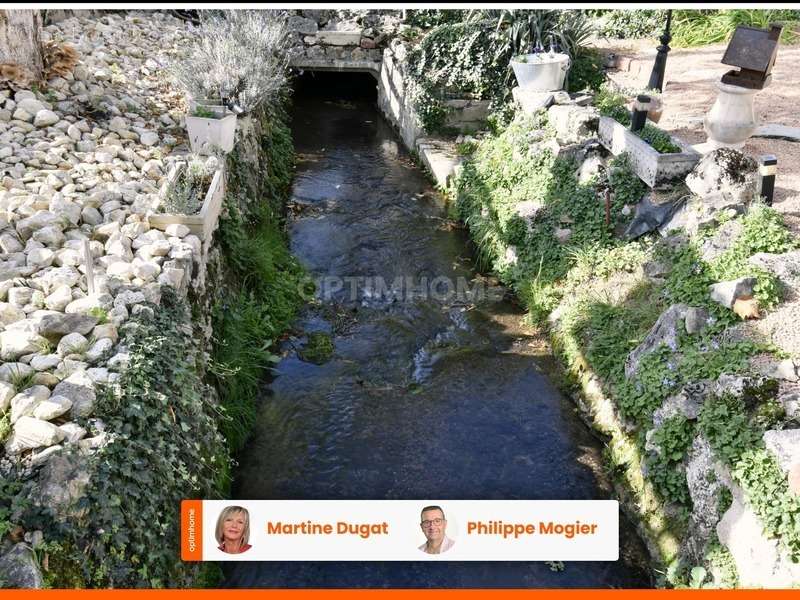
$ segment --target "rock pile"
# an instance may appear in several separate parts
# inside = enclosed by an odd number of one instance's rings
[[[79,57],[79,63],[47,81],[46,92],[18,89],[0,91],[0,347],[0,413],[11,429],[2,448],[8,459],[40,462],[68,443],[91,449],[103,443],[104,431],[89,431],[74,421],[92,416],[96,399],[95,385],[115,382],[128,359],[125,350],[118,345],[120,327],[132,316],[146,309],[145,302],[158,302],[164,285],[185,291],[202,249],[200,240],[181,225],[163,232],[150,228],[148,216],[173,157],[168,156],[183,138],[181,95],[171,87],[163,67],[195,33],[183,21],[161,13],[129,13],[125,15],[74,17],[43,28],[44,41],[69,42]]]

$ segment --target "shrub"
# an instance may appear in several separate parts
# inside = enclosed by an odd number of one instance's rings
[[[408,9],[405,23],[413,27],[418,27],[424,29],[429,29],[446,24],[459,23],[463,21],[467,14],[467,10],[449,9]]]
[[[426,131],[434,132],[443,126],[448,112],[443,101],[449,97],[469,96],[481,99],[502,99],[507,92],[503,82],[509,57],[496,55],[499,38],[495,32],[484,23],[450,23],[433,27],[408,54],[408,73],[413,82],[412,101]]]
[[[587,89],[594,91],[599,90],[605,81],[606,78],[603,66],[603,60],[601,54],[596,50],[592,48],[583,48],[578,51],[577,56],[573,58],[573,62],[567,76],[566,87],[567,91],[571,92],[575,92]]]
[[[604,37],[631,39],[654,37],[660,35],[666,25],[666,10],[662,9],[656,10],[641,10],[619,9],[617,10],[602,10],[596,21],[598,34]]]
[[[201,10],[202,30],[195,44],[190,48],[187,56],[171,65],[171,70],[178,84],[194,98],[217,98],[234,102],[247,112],[254,110],[260,103],[275,104],[287,81],[288,48],[289,42],[287,23],[284,12],[265,10],[229,10],[208,14]]]
[[[88,459],[89,486],[72,510],[78,515],[68,521],[54,518],[49,507],[27,506],[20,521],[30,529],[42,529],[47,540],[50,565],[48,583],[60,587],[190,587],[196,582],[197,566],[180,560],[179,538],[180,506],[181,499],[220,497],[226,484],[230,466],[229,452],[218,429],[219,411],[213,396],[199,377],[200,352],[192,329],[188,305],[170,288],[163,289],[160,307],[153,305],[153,316],[135,316],[125,325],[121,342],[129,350],[129,364],[116,385],[99,389],[95,416],[104,421],[109,440]],[[60,456],[68,457],[71,450],[65,447]],[[21,497],[29,497],[30,490],[22,489]]]

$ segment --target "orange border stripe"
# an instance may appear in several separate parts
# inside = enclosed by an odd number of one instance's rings
[[[215,590],[3,590],[3,600],[24,600],[31,597],[53,599],[92,597],[105,597],[121,600],[130,600],[144,596],[158,599],[177,598],[184,600],[190,597],[217,598],[230,592],[240,598],[268,598],[272,600],[300,600],[326,598],[342,599],[356,597],[364,599],[373,597],[394,600],[418,600],[423,597],[452,600],[504,599],[553,598],[559,600],[589,600],[596,598],[607,600],[640,598],[644,596],[666,600],[677,597],[697,599],[701,595],[705,597],[709,595],[752,599],[769,597],[798,599],[798,590],[688,590],[578,589],[565,590],[549,589],[407,589],[345,589],[303,589]]]
[[[185,561],[201,561],[203,556],[202,551],[202,500],[182,500],[181,505],[181,558]]]
[[[421,597],[452,600],[503,599],[519,600],[523,599],[584,600],[595,598],[606,600],[640,598],[644,596],[666,600],[676,597],[698,599],[698,595],[705,597],[709,595],[752,599],[767,597],[800,598],[799,590],[688,590],[580,589],[559,590],[551,589],[388,589],[302,589],[295,590],[279,589],[240,589],[230,591],[238,598],[280,600],[315,600],[332,597],[338,599],[357,597],[364,599],[372,597],[395,600],[405,599],[416,600]],[[216,599],[227,595],[227,590],[119,590],[2,590],[2,600],[24,600],[31,597],[52,600],[68,598],[103,597],[126,600],[143,597],[163,599],[174,598],[185,600],[190,597],[212,598]]]

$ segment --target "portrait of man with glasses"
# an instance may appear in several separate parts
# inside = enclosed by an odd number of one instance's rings
[[[434,505],[424,507],[421,512],[421,529],[426,538],[426,542],[419,547],[419,550],[429,554],[438,554],[446,552],[453,547],[455,542],[446,536],[446,531],[447,521],[443,509],[439,506]]]

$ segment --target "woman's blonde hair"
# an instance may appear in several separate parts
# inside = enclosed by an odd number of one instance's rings
[[[215,536],[218,543],[221,544],[225,541],[223,535],[224,522],[227,518],[236,513],[243,513],[245,523],[243,533],[241,540],[241,545],[244,546],[248,544],[249,538],[249,513],[246,508],[239,506],[228,506],[223,510],[218,518],[216,526]]]

